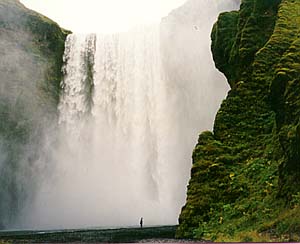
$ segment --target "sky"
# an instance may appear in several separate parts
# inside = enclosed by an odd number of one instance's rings
[[[137,25],[150,23],[159,21],[161,17],[165,16],[173,9],[178,7],[183,4],[186,0],[20,0],[24,5],[29,8],[37,11],[57,22],[63,28],[79,33],[102,32],[110,32],[125,31]]]

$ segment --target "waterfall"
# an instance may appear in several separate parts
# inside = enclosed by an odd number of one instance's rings
[[[139,220],[143,216],[145,225],[159,225],[176,224],[181,208],[185,202],[186,188],[190,173],[192,151],[196,143],[199,132],[212,128],[214,116],[228,89],[225,79],[214,67],[210,51],[210,40],[209,35],[214,21],[221,10],[232,9],[235,1],[221,1],[224,5],[211,5],[211,1],[190,0],[181,8],[172,13],[159,24],[150,26],[137,27],[129,31],[111,34],[71,34],[67,37],[64,58],[62,89],[59,106],[59,123],[56,135],[56,147],[50,152],[53,169],[49,176],[42,182],[34,203],[29,203],[25,210],[19,225],[34,228],[71,228],[93,226],[101,227],[118,226],[134,226],[139,224]]]
[[[95,48],[95,35],[69,35],[66,40],[65,49],[63,60],[65,64],[63,68],[64,78],[61,86],[63,91],[60,102],[59,107],[60,116],[59,121],[60,124],[64,123],[68,128],[68,130],[73,130],[73,132],[77,129],[80,121],[82,121],[89,112],[91,106],[90,101],[92,85],[92,70]]]
[[[67,219],[62,221],[61,225],[68,225],[69,221],[74,215],[74,208],[83,212],[77,212],[75,217],[92,225],[112,226],[117,225],[134,225],[138,223],[138,219],[143,215],[148,224],[176,224],[180,208],[183,203],[176,198],[180,193],[177,185],[181,184],[182,195],[185,191],[186,177],[182,181],[180,176],[184,167],[178,165],[180,158],[175,158],[169,152],[173,151],[174,147],[170,141],[175,140],[173,135],[178,129],[172,118],[166,93],[167,83],[162,63],[160,43],[160,25],[141,27],[125,33],[88,35],[72,34],[67,37],[64,59],[65,64],[63,69],[65,77],[62,83],[63,90],[59,107],[60,116],[61,144],[60,149],[64,159],[58,166],[60,174],[58,178],[60,188],[56,194],[59,200],[64,193],[63,214]],[[182,161],[186,169],[190,167],[188,162]]]

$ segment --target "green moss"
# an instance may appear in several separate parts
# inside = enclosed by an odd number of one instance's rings
[[[291,217],[300,209],[287,210],[291,203],[296,201],[300,187],[300,124],[299,120],[300,106],[300,81],[300,40],[299,36],[300,26],[300,2],[291,0],[243,0],[240,11],[221,14],[212,31],[212,50],[217,68],[225,74],[232,89],[228,94],[216,116],[213,133],[206,132],[199,137],[199,141],[193,153],[193,167],[187,195],[187,203],[183,208],[179,219],[180,223],[177,232],[177,237],[200,238],[210,240],[243,241],[282,240],[288,235],[299,241],[297,230],[299,223],[297,218]]]
[[[56,108],[59,101],[60,87],[60,83],[62,79],[62,73],[61,68],[63,64],[63,58],[62,60],[65,44],[66,35],[69,33],[61,29],[57,24],[46,17],[42,15],[38,14],[34,12],[30,12],[30,13],[24,16],[25,23],[24,24],[24,28],[31,32],[35,36],[33,45],[31,46],[29,51],[33,52],[37,52],[37,62],[43,62],[47,63],[48,68],[45,76],[45,80],[40,83],[40,88],[44,93],[48,93],[55,101],[55,106]]]

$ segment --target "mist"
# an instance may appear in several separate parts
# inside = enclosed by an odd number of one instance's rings
[[[176,224],[181,208],[185,204],[186,189],[190,173],[192,152],[201,131],[212,129],[214,117],[229,88],[223,75],[215,69],[210,50],[210,34],[212,26],[220,12],[239,8],[239,1],[233,0],[212,1],[208,0],[190,0],[162,19],[160,24],[137,27],[129,31],[111,34],[72,34],[67,38],[63,69],[65,77],[62,83],[62,91],[58,108],[58,118],[46,119],[44,113],[26,112],[31,117],[43,122],[40,129],[34,133],[40,140],[22,147],[22,155],[30,155],[35,151],[35,160],[30,160],[33,164],[22,164],[15,181],[26,189],[16,221],[11,227],[26,229],[50,229],[96,227],[137,226],[142,216],[146,225],[159,225]],[[23,104],[36,111],[35,107],[26,104],[31,101],[30,96],[25,96]],[[25,66],[19,74],[31,71],[35,68]],[[0,141],[0,150],[7,150],[2,147],[5,142]],[[2,153],[0,160],[5,160],[6,154]],[[34,77],[38,74],[34,72],[27,75]],[[15,57],[21,58],[18,52]],[[0,170],[4,170],[0,162]],[[25,178],[28,183],[23,184]]]
[[[1,119],[0,128],[0,186],[0,228],[12,228],[16,226],[16,219],[18,219],[26,201],[33,199],[38,187],[40,176],[47,166],[44,154],[48,153],[42,145],[46,145],[44,140],[46,135],[56,122],[57,118],[56,109],[56,103],[53,95],[51,86],[47,86],[47,82],[46,75],[51,67],[50,61],[45,60],[39,52],[31,52],[32,48],[35,44],[35,36],[30,34],[22,29],[21,26],[24,21],[19,8],[10,9],[5,6],[0,6],[0,21],[1,25],[0,38],[0,51],[1,55],[0,66],[0,115]]]

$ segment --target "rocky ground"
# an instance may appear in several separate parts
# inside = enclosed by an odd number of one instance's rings
[[[0,244],[13,243],[54,243],[58,244],[63,243],[192,243],[192,241],[175,239],[175,234],[176,226],[161,226],[157,227],[131,228],[107,229],[85,229],[67,230],[45,231],[0,231]]]

